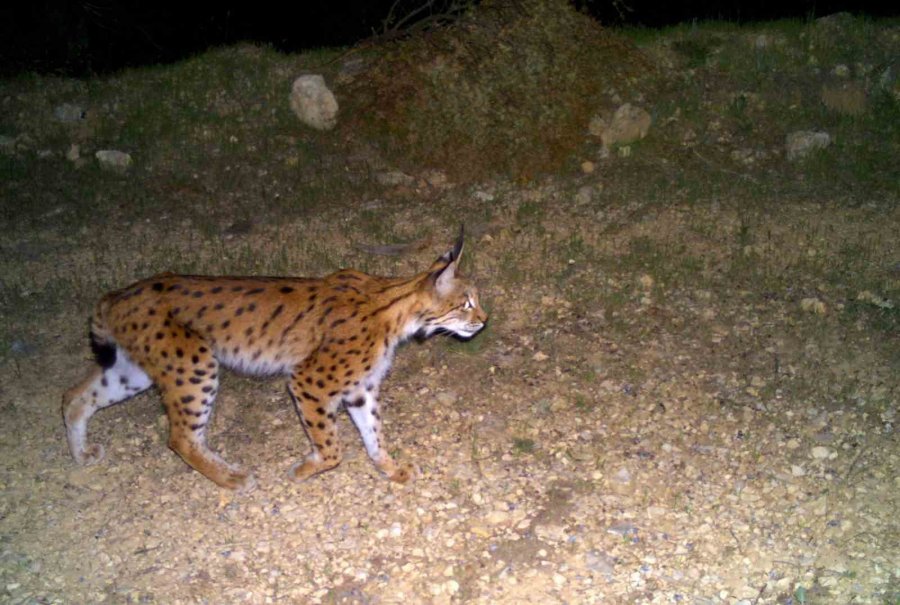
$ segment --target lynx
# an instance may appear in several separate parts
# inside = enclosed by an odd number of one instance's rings
[[[159,388],[169,421],[169,445],[186,463],[220,486],[234,490],[248,489],[256,483],[249,471],[225,461],[207,446],[206,433],[219,385],[220,366],[251,375],[288,375],[288,389],[312,448],[288,473],[297,482],[337,466],[343,458],[335,420],[342,407],[350,414],[376,467],[393,482],[406,483],[415,473],[415,465],[396,463],[385,447],[378,396],[398,345],[412,337],[426,338],[443,332],[467,340],[482,330],[487,320],[475,287],[460,275],[458,268],[463,246],[462,230],[453,248],[434,262],[427,271],[405,278],[387,278],[345,269],[322,278],[202,276],[160,274],[102,297],[91,320],[91,343],[98,365],[86,378],[64,394],[62,406],[70,451],[78,464],[93,464],[104,458],[103,446],[87,443],[87,422],[97,410],[121,402],[155,385]]]

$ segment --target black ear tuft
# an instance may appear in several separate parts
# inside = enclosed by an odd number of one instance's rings
[[[449,264],[458,260],[462,252],[464,240],[464,225],[461,223],[459,235],[452,249],[443,254],[435,263],[444,263]]]
[[[461,223],[459,235],[451,252],[451,256],[450,261],[456,261],[460,256],[463,248],[464,240],[464,224]]]

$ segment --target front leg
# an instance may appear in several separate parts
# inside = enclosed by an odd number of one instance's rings
[[[393,459],[385,448],[376,389],[367,390],[359,389],[343,399],[343,403],[359,431],[366,447],[369,456],[379,470],[391,480],[403,484],[407,482],[416,475],[415,466],[409,463],[398,465]]]
[[[293,465],[289,472],[290,477],[299,483],[312,476],[335,467],[340,463],[342,458],[341,445],[337,434],[336,415],[338,398],[329,395],[327,389],[319,386],[312,380],[305,380],[314,373],[309,366],[294,373],[288,389],[312,448],[304,460]]]

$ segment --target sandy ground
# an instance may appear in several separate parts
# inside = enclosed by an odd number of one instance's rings
[[[602,242],[594,227],[550,213],[541,229],[519,228],[505,217],[473,237],[471,267],[491,304],[490,330],[468,345],[439,338],[404,347],[383,387],[387,436],[401,459],[416,461],[422,475],[408,487],[395,485],[376,474],[348,417],[341,422],[347,457],[339,468],[299,485],[286,480],[286,472],[308,447],[282,383],[229,376],[223,382],[210,440],[223,456],[251,467],[260,481],[255,491],[240,496],[222,490],[193,471],[165,447],[166,422],[154,391],[94,416],[89,431],[108,451],[101,465],[77,468],[68,455],[59,408],[60,395],[88,366],[81,310],[69,306],[34,330],[36,345],[6,359],[0,389],[0,602],[17,604],[164,603],[742,603],[895,603],[900,593],[900,473],[900,452],[894,427],[898,395],[896,364],[876,344],[885,337],[862,323],[841,322],[834,302],[823,295],[824,315],[796,293],[667,276],[658,266],[601,270],[578,257],[549,259],[539,251],[580,231],[588,246],[616,246],[639,235],[674,229],[672,216],[660,211],[643,217]],[[432,260],[430,250],[397,262],[401,272]],[[30,239],[30,234],[7,234],[5,246]],[[504,265],[519,249],[520,274]],[[710,237],[704,255],[721,245]],[[730,214],[709,219],[727,226]]]

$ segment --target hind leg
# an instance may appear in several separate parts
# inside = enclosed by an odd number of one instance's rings
[[[78,464],[92,464],[100,461],[104,455],[103,447],[98,444],[88,444],[86,438],[87,424],[92,415],[98,410],[123,401],[149,388],[153,383],[146,373],[119,348],[113,365],[105,369],[97,367],[81,382],[67,391],[63,396],[62,409],[67,432],[68,444],[73,457]]]
[[[247,491],[255,485],[255,480],[249,472],[224,460],[207,446],[206,433],[218,388],[218,362],[214,357],[209,345],[198,336],[185,329],[183,334],[165,340],[165,354],[152,365],[160,375],[154,377],[160,388],[169,421],[169,447],[178,454],[190,466],[220,486],[229,489]]]

